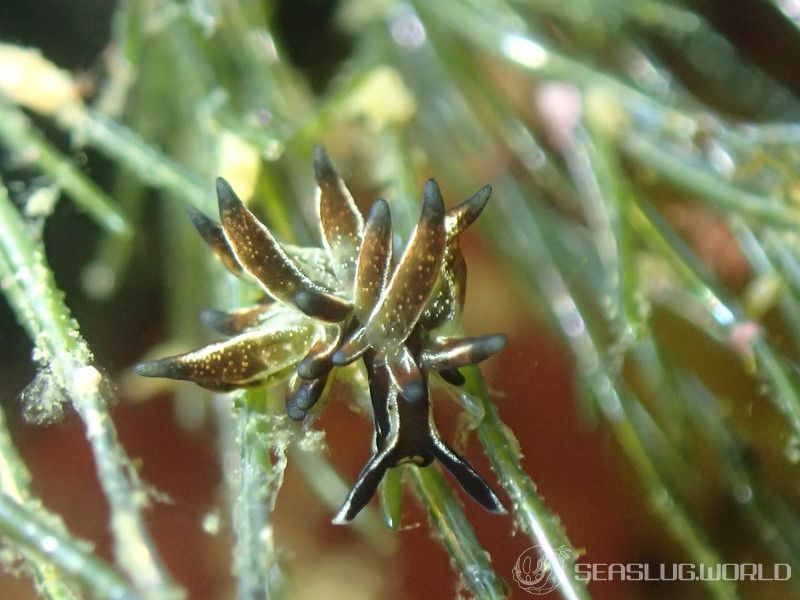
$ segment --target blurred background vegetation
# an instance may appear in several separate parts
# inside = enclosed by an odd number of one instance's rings
[[[566,544],[583,563],[787,563],[800,572],[800,386],[800,235],[800,124],[800,4],[792,0],[617,0],[257,1],[13,2],[0,3],[0,283],[8,303],[0,304],[0,535],[0,597],[131,597],[247,598],[526,597],[511,575],[518,555],[533,544],[551,553]],[[388,198],[398,230],[406,237],[417,216],[422,181],[436,176],[450,206],[489,182],[494,197],[463,245],[470,273],[463,329],[473,335],[505,331],[511,343],[456,400],[437,394],[436,420],[508,499],[514,515],[494,518],[467,502],[433,469],[404,468],[406,503],[398,520],[398,489],[389,489],[349,528],[335,528],[328,522],[369,451],[370,426],[357,385],[337,387],[314,433],[285,423],[280,392],[214,397],[188,384],[142,382],[129,372],[136,360],[193,349],[209,339],[196,320],[200,308],[236,306],[253,292],[236,286],[211,258],[185,215],[187,203],[213,213],[213,177],[223,174],[284,241],[316,245],[310,148],[323,142],[363,210],[378,194]],[[781,582],[576,582],[556,566],[559,594],[567,598],[800,598],[800,580]]]

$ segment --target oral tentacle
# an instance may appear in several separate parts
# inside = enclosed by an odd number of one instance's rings
[[[466,493],[487,510],[499,514],[507,514],[507,510],[498,496],[489,485],[470,465],[467,460],[446,444],[439,436],[435,435],[432,439],[431,451],[434,457],[454,476]]]
[[[332,521],[336,525],[347,524],[367,505],[374,495],[380,482],[388,468],[394,466],[395,462],[393,455],[393,449],[388,448],[374,455],[363,468],[349,492],[341,508]]]

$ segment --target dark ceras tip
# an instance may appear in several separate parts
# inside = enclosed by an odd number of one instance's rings
[[[384,198],[377,198],[372,205],[368,217],[368,223],[373,224],[372,227],[377,227],[382,229],[391,227],[391,216],[389,204]]]
[[[288,417],[293,420],[300,420],[304,419],[309,410],[318,402],[324,390],[327,380],[327,375],[317,379],[311,380],[301,380],[298,386],[287,394],[286,401],[286,408]]]
[[[335,366],[346,366],[362,356],[369,346],[365,345],[347,344],[336,351],[332,356],[332,361]]]
[[[486,359],[495,354],[507,346],[508,338],[503,334],[496,334],[475,338],[475,346],[473,350],[473,359],[477,362],[481,362]]]
[[[164,358],[140,363],[134,366],[134,370],[138,375],[146,377],[173,378],[177,378],[177,372],[171,358]]]
[[[479,213],[481,212],[487,203],[493,191],[491,185],[487,184],[479,190],[472,196],[463,203],[472,207],[472,212]]]
[[[230,336],[236,335],[258,323],[259,319],[268,308],[267,304],[260,304],[255,306],[225,311],[210,309],[204,309],[200,311],[199,316],[201,323],[210,329],[219,333]]]
[[[332,361],[334,365],[339,366],[344,366],[348,364],[356,359],[356,357],[352,357],[343,349],[338,349],[332,356]]]
[[[316,378],[323,374],[333,366],[332,360],[330,360],[330,357],[326,357],[327,359],[320,360],[318,356],[306,356],[298,364],[296,370],[299,377],[306,380],[311,380]]]
[[[241,275],[241,268],[225,236],[221,225],[208,217],[201,211],[191,206],[187,207],[187,213],[193,224],[203,240],[211,249],[215,255],[229,271],[236,275]]]
[[[308,353],[298,364],[296,368],[297,375],[303,379],[310,380],[318,378],[328,373],[333,367],[331,356],[336,346],[319,340],[311,349]]]
[[[485,207],[492,193],[492,189],[490,185],[486,185],[460,204],[448,210],[445,217],[445,223],[448,239],[451,239],[457,236],[476,220]]]
[[[234,320],[231,315],[224,311],[213,309],[202,309],[199,314],[199,319],[202,324],[211,330],[228,335],[232,335],[235,331]]]
[[[223,177],[216,177],[216,189],[220,213],[234,208],[242,203],[228,182]]]
[[[303,421],[308,412],[297,407],[293,404],[289,402],[289,399],[287,399],[286,406],[286,413],[290,420],[297,421]]]
[[[203,212],[192,206],[187,206],[186,211],[194,226],[204,239],[211,233],[219,230],[220,228],[219,224],[215,222],[204,214]]]
[[[330,159],[324,147],[320,145],[315,145],[312,154],[315,173],[315,176],[318,182],[324,182],[336,181],[339,177],[339,176]]]
[[[331,361],[338,367],[342,367],[349,364],[362,356],[369,348],[369,344],[366,343],[363,337],[356,338],[352,338],[343,344],[337,351],[332,354]],[[363,335],[363,328],[361,332]]]
[[[444,203],[439,186],[435,179],[431,178],[426,181],[423,193],[422,219],[427,220],[439,220],[445,213]]]
[[[401,396],[407,401],[411,403],[416,403],[421,401],[425,396],[425,386],[421,380],[412,380],[404,383],[403,387],[400,390]]]
[[[366,340],[365,331],[365,327],[359,327],[336,351],[332,357],[333,364],[337,366],[344,366],[354,361],[363,355],[370,347]]]
[[[345,300],[329,293],[313,289],[300,289],[293,297],[293,302],[302,312],[311,317],[330,322],[338,322],[344,320],[352,309],[352,304]]]
[[[459,386],[463,385],[466,381],[465,377],[461,373],[457,368],[445,368],[438,371],[439,374],[444,380],[452,385]]]
[[[507,345],[507,336],[500,334],[483,336],[439,341],[432,351],[423,351],[421,362],[423,368],[440,370],[456,369],[460,367],[481,362],[498,352]]]
[[[392,381],[397,387],[402,397],[407,401],[411,403],[417,403],[427,396],[427,390],[422,374],[411,353],[405,345],[400,350],[400,354],[386,362]]]

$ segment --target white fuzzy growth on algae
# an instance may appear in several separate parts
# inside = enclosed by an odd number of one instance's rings
[[[325,432],[321,430],[308,429],[302,433],[302,435],[296,443],[298,448],[303,451],[318,452],[322,452],[326,450],[325,436]]]
[[[103,378],[99,371],[91,365],[78,366],[74,370],[56,362],[51,356],[49,350],[41,339],[34,347],[32,358],[40,367],[35,377],[20,394],[23,418],[29,423],[38,425],[56,422],[63,417],[63,405],[70,398],[76,399],[102,394]],[[92,423],[86,422],[89,435],[98,430],[97,426],[93,428]],[[71,329],[70,334],[78,335],[77,330]],[[71,381],[64,380],[71,377]]]
[[[39,370],[34,378],[20,394],[20,402],[22,406],[22,415],[26,422],[36,425],[46,424],[55,422],[63,417],[63,405],[67,398],[67,394],[63,387],[59,385],[51,370],[45,367]]]

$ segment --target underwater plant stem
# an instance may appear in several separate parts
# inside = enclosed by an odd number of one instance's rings
[[[621,148],[628,159],[641,166],[651,169],[675,186],[697,195],[698,198],[707,199],[713,206],[721,211],[751,218],[762,224],[785,228],[796,229],[799,215],[795,210],[775,199],[744,191],[726,181],[664,149],[663,145],[633,132],[629,132],[621,139]]]
[[[69,195],[78,206],[84,210],[100,225],[111,232],[130,236],[131,228],[124,216],[107,195],[90,179],[79,170],[74,163],[65,157],[38,132],[31,121],[22,110],[8,102],[0,100],[0,111],[4,117],[0,121],[0,139],[3,145],[7,147],[24,161],[33,163]]]
[[[78,113],[70,113],[68,118],[63,118],[58,121],[71,132],[77,141],[90,145],[109,157],[120,162],[133,171],[140,180],[156,188],[167,190],[187,203],[202,210],[213,205],[212,186],[147,143],[133,131],[95,111],[87,109]]]
[[[694,564],[707,565],[723,564],[722,559],[703,534],[699,526],[691,517],[683,503],[666,483],[644,446],[641,437],[629,419],[621,419],[611,423],[615,436],[628,457],[647,490],[652,509],[659,514],[674,535],[688,552]],[[704,582],[712,597],[722,600],[733,600],[739,597],[735,583],[724,580],[712,580]]]
[[[496,407],[489,394],[479,369],[475,366],[461,369],[467,381],[463,393],[468,395],[484,407],[484,416],[475,427],[482,446],[501,484],[511,498],[514,513],[522,529],[535,541],[543,555],[547,558],[559,583],[558,590],[563,597],[571,600],[586,599],[590,597],[585,583],[575,579],[573,567],[575,556],[573,548],[557,517],[547,509],[532,480],[522,467],[519,445],[510,430],[501,420]],[[573,559],[567,564],[562,566],[558,550],[568,548]]]
[[[13,206],[4,187],[0,185],[0,276],[3,291],[19,321],[35,344],[37,357],[44,368],[48,369],[59,388],[64,390],[86,426],[86,434],[95,459],[98,477],[111,509],[111,529],[114,535],[116,557],[119,565],[127,573],[137,590],[148,598],[174,598],[182,596],[164,567],[145,525],[141,509],[146,502],[146,494],[142,489],[120,443],[108,410],[102,375],[92,364],[93,357],[66,305],[46,265],[42,249],[37,245],[20,214]]]
[[[747,447],[735,433],[727,429],[723,413],[724,409],[699,380],[689,374],[683,374],[677,384],[683,392],[681,398],[698,428],[711,443],[719,457],[721,478],[730,486],[733,495],[749,514],[763,543],[772,550],[777,557],[791,564],[793,569],[800,569],[800,525],[794,515],[794,509],[771,487],[762,486],[747,459]]]
[[[52,515],[46,515],[38,500],[31,497],[29,490],[31,477],[29,472],[16,450],[6,425],[3,411],[0,409],[0,494],[21,505],[27,503],[41,515],[49,519],[57,519]],[[51,600],[72,600],[79,597],[70,587],[55,564],[28,548],[17,546],[16,548],[24,558],[30,571],[35,584],[44,596]],[[27,524],[20,521],[18,525],[24,528]]]
[[[17,501],[22,501],[29,493],[31,477],[29,472],[15,448],[6,424],[4,413],[0,409],[0,491]]]
[[[596,339],[601,336],[602,326],[589,310],[584,310],[566,281],[566,277],[541,224],[545,223],[550,230],[558,229],[547,220],[546,212],[535,203],[528,203],[520,191],[508,181],[508,186],[503,186],[505,202],[498,205],[502,210],[514,215],[514,220],[491,212],[487,223],[498,246],[525,279],[533,284],[548,306],[554,321],[563,331],[565,339],[573,353],[579,375],[614,432],[621,447],[634,466],[656,511],[695,562],[707,564],[721,563],[715,551],[655,466],[626,408],[627,397],[621,393],[618,379],[602,354]],[[734,591],[729,582],[706,582],[709,591],[719,598],[731,598]],[[536,258],[529,263],[519,253],[520,244]],[[489,444],[484,444],[491,461],[494,448]],[[508,223],[514,223],[509,231]],[[480,423],[477,431],[481,435]],[[502,474],[497,472],[503,482]]]
[[[638,203],[631,203],[626,218],[639,237],[644,240],[669,263],[684,283],[700,301],[703,308],[719,329],[722,338],[736,326],[746,321],[741,315],[742,311],[731,302],[726,302],[703,278],[696,267],[693,258],[681,243],[663,223],[655,209],[640,198]],[[796,435],[800,435],[800,397],[785,366],[771,345],[767,343],[763,334],[758,334],[749,344],[749,350],[752,354],[752,364],[745,364],[775,391],[769,397],[783,414]]]
[[[476,2],[458,2],[454,0],[445,0],[438,2],[413,2],[425,20],[437,21],[448,26],[454,35],[466,40],[477,48],[506,61],[518,68],[543,78],[567,81],[580,86],[589,86],[609,90],[625,105],[641,108],[686,129],[696,128],[695,118],[671,105],[647,94],[617,78],[543,44],[530,30],[516,12],[506,4],[499,6],[496,14],[492,14],[491,9]]]
[[[303,475],[305,479],[325,505],[334,513],[339,509],[342,499],[347,495],[348,485],[330,463],[319,451],[300,449],[295,446],[290,453],[290,459],[292,463]],[[397,546],[397,540],[386,529],[372,506],[368,505],[360,512],[358,517],[352,521],[351,526],[377,551],[382,554],[388,555],[395,551]]]
[[[473,529],[453,491],[445,481],[441,473],[435,465],[424,468],[410,467],[409,477],[415,492],[428,513],[432,524],[436,529],[442,543],[453,559],[463,579],[478,599],[499,599],[508,597],[507,585],[495,572],[488,557],[476,537]]]
[[[112,567],[86,549],[90,544],[78,541],[42,520],[39,514],[5,493],[0,493],[0,534],[25,552],[38,557],[40,561],[49,561],[63,573],[74,578],[92,592],[95,597],[116,600],[133,600],[141,597]],[[75,597],[65,587],[66,593],[50,597],[68,598]]]
[[[241,600],[272,599],[282,597],[286,582],[280,568],[278,549],[275,544],[272,517],[275,496],[282,480],[283,466],[274,464],[270,455],[270,446],[265,439],[264,424],[265,415],[254,408],[245,396],[263,394],[263,389],[239,393],[235,401],[241,407],[231,415],[231,396],[215,396],[215,410],[220,431],[220,450],[235,541],[234,552],[234,573],[237,579],[237,598]]]
[[[265,593],[267,598],[277,598],[277,585],[282,578],[274,536],[272,517],[273,507],[268,498],[277,467],[273,464],[268,452],[259,436],[257,418],[246,405],[240,413],[237,425],[237,434],[241,448],[241,469],[240,492],[236,502],[235,513],[240,524],[237,528],[237,547],[244,552],[235,552],[240,576],[239,599],[259,598]]]

